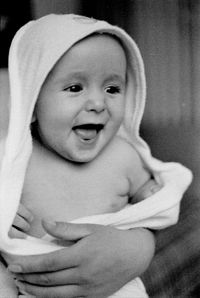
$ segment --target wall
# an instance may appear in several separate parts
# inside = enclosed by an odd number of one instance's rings
[[[31,0],[32,6],[33,19],[34,18],[38,18],[50,13],[79,13],[79,0],[35,0]]]

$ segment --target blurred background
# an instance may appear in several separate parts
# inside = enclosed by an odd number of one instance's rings
[[[154,155],[164,160],[175,160],[183,163],[192,169],[195,175],[192,190],[199,193],[198,179],[200,175],[199,153],[200,115],[200,1],[196,0],[79,0],[22,0],[18,1],[0,0],[0,40],[1,44],[0,59],[0,137],[4,136],[7,125],[7,105],[9,88],[7,75],[8,51],[12,37],[22,25],[32,19],[36,19],[48,13],[76,13],[100,19],[104,19],[125,29],[134,39],[140,48],[144,61],[147,80],[147,102],[142,125],[141,133],[151,146]]]
[[[200,297],[199,275],[200,261],[199,255],[200,239],[200,182],[200,78],[200,0],[194,0],[64,0],[22,0],[18,1],[0,0],[0,40],[1,44],[0,57],[0,139],[5,136],[8,122],[8,109],[9,87],[7,70],[8,62],[8,51],[12,37],[22,25],[32,19],[36,19],[49,13],[75,13],[99,19],[103,19],[122,27],[134,38],[140,49],[145,64],[147,83],[147,102],[141,129],[141,134],[151,147],[153,155],[165,161],[178,161],[190,168],[194,174],[194,180],[182,202],[180,220],[176,229],[168,228],[157,237],[157,255],[145,277],[147,286],[150,279],[154,278],[153,271],[162,271],[163,276],[160,280],[152,281],[151,293],[153,297],[161,298],[178,297],[183,298]],[[163,264],[170,263],[173,270],[168,271],[157,266],[156,260],[162,260]]]

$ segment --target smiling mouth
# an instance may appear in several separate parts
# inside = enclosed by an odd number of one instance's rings
[[[91,141],[95,140],[100,131],[102,131],[104,127],[104,125],[102,124],[81,124],[83,125],[79,125],[75,126],[72,128],[73,130],[80,139],[84,141]]]

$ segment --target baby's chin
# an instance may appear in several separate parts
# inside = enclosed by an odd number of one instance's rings
[[[90,156],[86,155],[77,157],[73,157],[75,156],[71,157],[65,158],[67,161],[73,164],[86,164],[91,162],[96,159],[99,154],[99,153],[91,156],[90,154]]]
[[[96,148],[92,150],[77,150],[77,152],[73,152],[73,154],[63,155],[64,158],[71,163],[78,164],[86,164],[91,162],[95,160],[99,155],[100,157],[101,151],[102,153],[103,148]]]

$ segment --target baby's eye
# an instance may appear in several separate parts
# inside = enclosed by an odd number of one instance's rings
[[[122,92],[121,91],[120,87],[118,86],[109,86],[108,87],[107,86],[105,90],[107,93],[114,94]]]
[[[75,84],[73,85],[72,85],[64,89],[64,91],[75,93],[77,93],[81,91],[83,90],[81,89],[83,89],[81,85]]]

